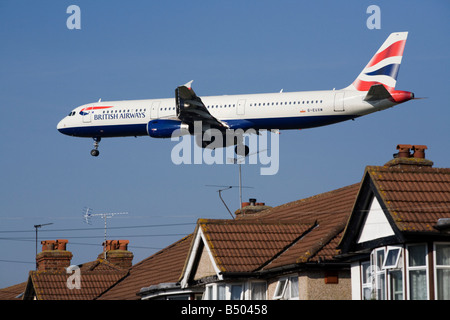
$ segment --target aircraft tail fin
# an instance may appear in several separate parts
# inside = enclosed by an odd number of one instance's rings
[[[408,32],[398,32],[394,33],[391,33],[366,66],[352,84],[345,89],[351,90],[368,91],[374,84],[382,84],[389,92],[395,90],[396,81],[403,55],[404,48],[406,43]]]

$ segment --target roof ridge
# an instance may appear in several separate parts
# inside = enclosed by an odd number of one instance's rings
[[[301,203],[306,203],[310,201],[315,201],[319,198],[330,196],[336,193],[339,193],[344,191],[348,189],[352,189],[360,185],[360,182],[359,182],[349,185],[321,193],[304,198],[296,200],[270,208],[254,214],[251,215],[254,216],[262,216],[271,213],[272,211],[276,211],[280,209],[297,205]],[[316,213],[318,212],[313,212]]]
[[[290,218],[285,219],[281,218],[282,219],[271,218],[257,217],[253,219],[247,218],[249,219],[243,219],[234,220],[228,219],[201,219],[202,221],[198,224],[204,224],[227,225],[290,225],[294,224],[299,225],[305,225],[312,224],[316,223],[316,219],[305,220]]]
[[[402,171],[411,172],[417,172],[438,173],[446,173],[450,174],[450,168],[435,167],[425,166],[414,165],[399,167],[383,165],[384,166],[371,165],[366,166],[366,172],[370,169],[375,169],[392,172],[404,172]]]

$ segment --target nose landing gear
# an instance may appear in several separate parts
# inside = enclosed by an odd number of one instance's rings
[[[93,137],[94,143],[94,149],[91,150],[90,153],[92,156],[97,157],[99,154],[99,149],[98,151],[99,144],[101,140],[101,137]]]

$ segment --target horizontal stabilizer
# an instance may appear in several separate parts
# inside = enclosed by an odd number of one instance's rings
[[[365,98],[364,97],[364,101],[373,101],[387,99],[392,97],[391,95],[385,87],[381,84],[376,84],[371,86]]]

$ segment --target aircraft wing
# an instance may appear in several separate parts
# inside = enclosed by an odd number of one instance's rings
[[[181,121],[190,125],[194,125],[194,121],[202,121],[203,124],[208,124],[212,127],[220,129],[227,129],[228,125],[212,116],[202,101],[195,93],[191,86],[193,80],[184,85],[177,87],[175,91],[176,101],[176,112],[177,116]]]

